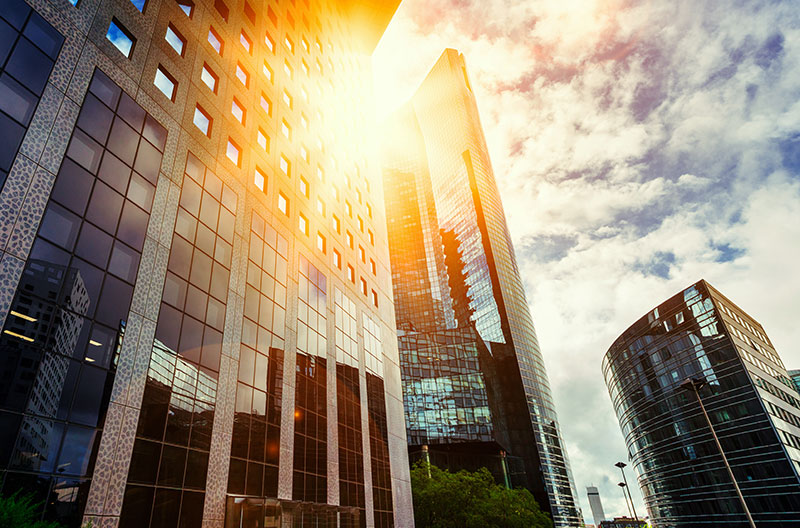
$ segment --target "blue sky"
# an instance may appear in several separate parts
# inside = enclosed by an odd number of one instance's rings
[[[550,377],[585,517],[590,522],[585,486],[597,484],[609,515],[621,515],[626,511],[616,483],[620,479],[613,463],[625,457],[626,450],[600,370],[601,358],[614,339],[647,310],[703,277],[762,323],[788,368],[800,368],[798,314],[800,254],[800,11],[794,2],[644,2],[609,0],[549,0],[518,2],[491,0],[404,0],[374,55],[378,113],[386,114],[409,97],[444,48],[452,46],[465,54],[511,231]]]

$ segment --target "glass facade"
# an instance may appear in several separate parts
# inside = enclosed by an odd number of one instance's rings
[[[220,0],[165,1],[115,0],[50,3],[2,0],[0,8],[0,362],[0,495],[31,492],[39,518],[77,526],[165,527],[406,526],[413,522],[400,386],[382,378],[399,379],[380,171],[367,142],[375,124],[363,101],[371,97],[370,54],[399,3]]]
[[[800,517],[800,400],[782,362],[761,325],[707,283],[700,281],[656,307],[634,324],[617,339],[604,357],[603,372],[653,525],[668,528],[711,526],[745,527],[749,525],[694,392],[680,386],[689,378],[705,382],[698,392],[747,504],[757,526],[793,526]]]
[[[579,526],[581,517],[544,366],[525,295],[463,56],[450,48],[443,53],[409,103],[394,115],[383,151],[383,170],[394,289],[410,446],[413,452],[425,444],[447,452],[446,460],[475,460],[475,451],[483,451],[497,468],[496,474],[510,473],[514,484],[528,487],[547,511],[552,513],[556,526]],[[469,457],[456,456],[456,449],[469,449]],[[500,452],[513,455],[503,460]]]
[[[164,146],[165,129],[99,70],[93,76],[64,157],[0,337],[3,386],[0,393],[3,438],[0,446],[4,495],[20,489],[34,493],[35,500],[42,501],[45,519],[78,524],[85,504],[118,363],[119,346],[124,335]]]

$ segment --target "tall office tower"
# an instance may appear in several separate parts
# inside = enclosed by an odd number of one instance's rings
[[[579,526],[581,518],[544,367],[514,253],[463,56],[447,48],[410,101],[390,120],[385,136],[383,168],[386,203],[409,446],[413,459],[422,456],[423,448],[433,463],[456,469],[486,466],[499,481],[529,487],[545,510],[552,513],[556,526]]]
[[[600,526],[601,522],[605,521],[605,516],[598,488],[590,486],[591,487],[587,487],[587,495],[592,513],[593,521],[596,526]]]
[[[788,374],[792,380],[798,393],[800,393],[800,370],[790,370],[789,369]]]
[[[685,528],[710,525],[734,528],[750,526],[700,404],[703,404],[752,517],[758,527],[798,526],[800,515],[800,400],[784,366],[761,325],[703,279],[654,308],[625,331],[612,345],[603,360],[603,372],[653,525],[666,528]]]
[[[112,0],[1,0],[0,5],[0,437],[0,493],[8,495],[20,489],[33,494],[41,517],[75,527],[92,519],[94,526],[146,527],[413,526],[410,485],[380,168],[367,141],[374,137],[369,56],[400,1]]]

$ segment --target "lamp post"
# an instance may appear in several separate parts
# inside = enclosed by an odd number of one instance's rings
[[[621,487],[623,492],[623,496],[626,502],[626,507],[627,505],[629,515],[632,515],[631,510],[631,506],[628,500],[628,496],[625,489],[627,485],[623,482],[621,482],[617,484],[619,485],[617,486]]]
[[[632,496],[630,492],[630,488],[627,485],[627,481],[624,472],[624,467],[626,467],[626,464],[622,462],[619,462],[614,465],[619,468],[622,474],[624,485],[623,490],[624,492],[626,487],[628,490],[627,492],[630,499],[631,506],[634,520],[638,520],[638,517],[636,516],[635,507],[633,504]]]
[[[688,378],[680,384],[680,387],[686,390],[691,390],[695,395],[699,404],[717,447],[740,501],[742,507],[747,518],[751,528],[756,528],[755,524],[737,482],[731,467],[723,450],[706,410],[699,393],[699,388],[705,385],[705,381],[693,378]]]

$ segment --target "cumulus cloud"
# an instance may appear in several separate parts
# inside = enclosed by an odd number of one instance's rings
[[[454,47],[465,54],[509,224],[549,373],[584,514],[591,521],[584,486],[598,484],[609,515],[626,513],[613,463],[626,458],[626,448],[600,372],[601,358],[616,336],[651,307],[703,277],[762,322],[788,367],[800,366],[800,354],[792,344],[800,340],[796,319],[800,285],[795,269],[800,258],[800,79],[800,13],[792,2],[701,3],[622,0],[545,0],[512,2],[496,0],[405,0],[378,47],[373,60],[379,113],[387,114],[410,96],[445,47]],[[637,509],[645,510],[635,489]]]

